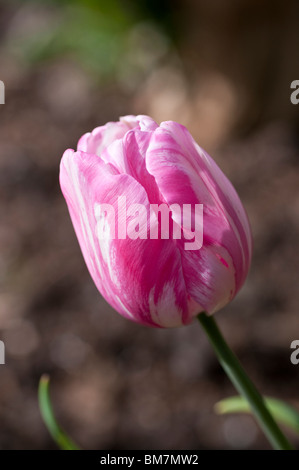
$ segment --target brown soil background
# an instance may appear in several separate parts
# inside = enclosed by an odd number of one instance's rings
[[[290,363],[290,341],[299,338],[299,191],[298,107],[290,104],[290,82],[298,78],[298,17],[296,2],[270,2],[244,1],[241,6],[234,2],[200,2],[174,2],[172,14],[180,34],[175,58],[171,52],[130,90],[111,79],[98,82],[71,56],[61,56],[35,63],[28,63],[11,51],[10,44],[19,34],[18,24],[37,24],[48,19],[48,5],[36,7],[21,10],[20,2],[2,2],[0,9],[0,77],[6,84],[6,104],[0,107],[0,334],[6,346],[6,365],[0,367],[0,449],[56,449],[42,421],[37,404],[37,389],[40,375],[50,373],[53,404],[60,423],[79,444],[87,449],[195,449],[268,448],[268,444],[251,417],[242,415],[222,417],[214,415],[213,405],[220,399],[235,393],[217,362],[204,334],[196,323],[184,328],[172,330],[152,330],[130,323],[115,313],[96,290],[85,266],[58,183],[59,160],[65,148],[74,148],[81,134],[121,115],[136,113],[152,114],[156,120],[173,119],[186,124],[201,145],[208,149],[235,186],[248,212],[254,239],[254,253],[251,271],[245,286],[234,301],[216,316],[228,341],[262,392],[286,400],[299,408],[299,367]],[[288,435],[299,446],[298,436]]]

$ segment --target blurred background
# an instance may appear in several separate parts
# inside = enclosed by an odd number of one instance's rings
[[[75,147],[80,135],[123,114],[150,114],[156,121],[175,120],[187,126],[199,144],[209,151],[234,184],[248,212],[252,227],[255,247],[251,272],[245,286],[232,304],[216,315],[227,339],[262,392],[288,401],[299,408],[299,367],[290,363],[290,341],[299,338],[299,297],[298,278],[299,256],[299,108],[290,102],[291,82],[299,78],[299,3],[295,0],[242,0],[209,0],[135,0],[40,1],[0,0],[0,78],[6,85],[6,103],[0,107],[0,338],[6,345],[6,365],[0,366],[0,449],[56,449],[42,422],[37,404],[37,387],[41,373],[50,373],[53,405],[60,423],[77,442],[86,449],[249,449],[270,448],[252,418],[244,415],[221,417],[214,415],[213,406],[217,400],[235,393],[198,325],[172,330],[153,330],[133,324],[117,315],[100,296],[87,272],[58,183],[59,162],[64,149]],[[299,445],[298,437],[290,434],[290,438]]]

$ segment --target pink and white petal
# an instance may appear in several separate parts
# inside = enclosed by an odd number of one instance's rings
[[[96,204],[110,203],[115,209],[116,221],[118,217],[117,201],[119,195],[126,196],[127,205],[139,203],[149,208],[148,197],[143,187],[129,175],[119,175],[111,164],[100,163],[97,156],[78,152],[74,153],[69,151],[62,158],[60,178],[62,189],[67,201],[72,219],[87,266],[96,285],[108,302],[120,313],[124,316],[146,325],[166,327],[177,326],[190,322],[190,305],[195,308],[194,301],[187,297],[179,250],[171,240],[131,239],[110,239],[100,240],[97,236],[97,222],[95,208]]]
[[[129,129],[132,129],[136,127],[138,128],[139,126],[138,117],[134,115],[124,115],[126,116],[121,116],[119,119],[119,121],[127,125]]]
[[[218,206],[222,206],[225,216],[238,239],[241,248],[243,261],[242,275],[240,275],[239,285],[242,285],[246,277],[250,264],[252,253],[252,237],[248,218],[245,210],[234,187],[215,162],[194,140],[186,128],[180,124],[170,121],[161,123],[161,128],[164,129],[172,135],[180,146],[184,154],[190,163],[201,177],[208,190],[211,194],[214,200],[218,202]]]
[[[107,163],[111,163],[118,169],[120,173],[125,173],[131,176],[143,186],[151,203],[159,203],[161,200],[161,194],[154,178],[147,170],[145,161],[145,157],[151,137],[151,132],[135,129],[127,132],[121,140],[117,140],[110,144],[102,153],[101,158]]]
[[[124,116],[120,117],[120,121],[128,125],[130,129],[137,128],[143,131],[154,131],[158,126],[158,124],[150,117],[146,115],[140,115],[136,116],[132,115],[126,115],[128,116]]]
[[[181,252],[182,262],[187,291],[195,301],[199,303],[209,312],[213,312],[217,308],[231,300],[242,284],[247,273],[248,267],[241,244],[239,231],[232,229],[230,217],[216,191],[211,191],[211,185],[216,186],[215,180],[206,178],[207,174],[203,163],[201,169],[194,161],[194,156],[190,155],[192,148],[189,141],[185,142],[186,136],[181,137],[177,132],[174,137],[173,132],[161,128],[153,133],[146,156],[146,165],[149,173],[153,175],[164,198],[169,205],[177,204],[182,208],[184,204],[191,204],[191,208],[196,204],[203,204],[203,246],[200,250],[188,251],[184,249],[184,244],[179,241],[176,242]],[[180,223],[180,213],[173,215],[175,222]]]
[[[76,152],[70,149],[65,151],[60,164],[60,184],[62,192],[66,200],[73,225],[87,266],[93,279],[101,291],[106,290],[101,280],[102,266],[99,259],[93,231],[89,221],[90,215],[87,210],[86,200],[88,199],[90,192],[89,184],[98,174],[102,174],[102,181],[106,181],[112,176],[117,174],[116,169],[111,165],[107,165],[94,155],[81,152]]]
[[[187,290],[189,294],[197,303],[201,305],[203,310],[211,314],[218,310],[231,301],[235,294],[235,271],[232,260],[227,252],[224,248],[217,246],[203,246],[200,250],[194,251],[189,251],[183,250],[182,242],[178,241],[181,246],[182,264]]]
[[[234,187],[215,162],[208,154],[195,143],[198,153],[209,162],[209,167],[210,177],[216,182],[218,191],[218,196],[220,196],[227,213],[230,217],[230,223],[236,226],[236,229],[239,231],[241,244],[242,244],[247,261],[250,262],[252,254],[252,235],[247,214],[241,201]]]
[[[102,152],[114,141],[123,137],[127,131],[138,125],[139,122],[133,123],[131,119],[126,121],[124,117],[123,120],[118,122],[109,122],[102,126],[95,128],[91,133],[87,133],[82,136],[79,141],[77,146],[77,150],[95,154],[101,156]]]
[[[218,207],[217,202],[211,195],[210,192],[202,181],[201,177],[193,166],[193,162],[189,160],[182,150],[180,146],[172,135],[160,128],[152,134],[146,154],[146,167],[148,172],[154,177],[163,199],[169,205],[178,204],[179,208],[177,214],[175,211],[173,217],[176,223],[181,224],[181,215],[184,205],[190,204],[193,209],[196,204],[203,204],[205,225],[204,230],[204,235],[206,239],[210,238],[216,243],[220,243],[224,230],[230,227],[228,222],[223,215],[223,211]]]
[[[150,117],[146,115],[138,115],[136,118],[138,122],[139,126],[139,129],[144,132],[151,132],[155,130],[159,127],[157,123]]]

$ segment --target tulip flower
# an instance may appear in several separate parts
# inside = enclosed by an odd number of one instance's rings
[[[247,216],[238,196],[232,185],[210,156],[198,146],[186,128],[178,123],[170,121],[164,122],[159,126],[148,116],[125,116],[118,122],[110,122],[83,136],[79,141],[77,151],[67,150],[61,160],[60,183],[87,266],[98,289],[107,301],[123,316],[148,326],[159,327],[174,327],[188,324],[199,311],[214,313],[232,300],[245,281],[251,261],[251,234]],[[184,218],[188,207],[193,222],[198,222],[201,232],[189,230],[189,241],[192,234],[202,239],[198,250],[187,243],[185,238],[164,237],[152,238],[150,223],[159,226],[159,219],[153,208],[161,205],[174,209],[170,213],[172,228],[170,235],[177,229],[177,237],[184,228]],[[146,216],[140,219],[139,237],[132,238],[127,234],[128,224],[134,225],[133,211],[136,206],[145,208]],[[108,218],[101,212],[101,208],[113,209],[113,218]],[[104,224],[107,236],[98,236]],[[194,211],[202,206],[202,216]]]
[[[250,266],[252,251],[251,231],[245,210],[233,186],[210,156],[197,144],[184,126],[172,121],[163,122],[159,125],[148,116],[124,116],[117,122],[110,122],[81,137],[76,151],[68,149],[63,155],[60,168],[60,183],[86,264],[98,289],[106,300],[124,317],[147,326],[158,327],[175,327],[188,324],[197,317],[208,337],[222,366],[239,392],[247,401],[272,445],[279,450],[292,448],[277,425],[259,393],[226,343],[211,315],[232,300],[244,283]]]

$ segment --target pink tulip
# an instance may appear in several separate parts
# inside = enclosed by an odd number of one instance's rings
[[[98,289],[106,300],[123,316],[145,325],[156,327],[174,327],[188,324],[201,310],[212,314],[231,301],[243,284],[250,266],[252,246],[251,231],[245,211],[233,186],[208,154],[198,146],[184,126],[172,121],[162,122],[159,127],[149,116],[124,116],[119,122],[110,122],[84,135],[79,141],[77,151],[66,150],[62,158],[60,170],[60,183],[87,266]],[[186,239],[173,237],[175,228],[182,226],[182,216],[175,209],[171,214],[173,226],[168,237],[163,237],[158,216],[153,215],[136,227],[137,236],[133,238],[124,232],[130,221],[130,216],[125,219],[119,205],[120,197],[125,197],[126,208],[144,206],[150,215],[150,206],[154,204],[165,204],[176,207],[203,205],[203,222],[202,245],[198,243],[198,248],[186,249]],[[161,231],[156,239],[149,237],[151,221],[160,227]],[[111,217],[100,209],[113,207],[116,218]],[[191,221],[194,225],[195,216],[193,211]]]

